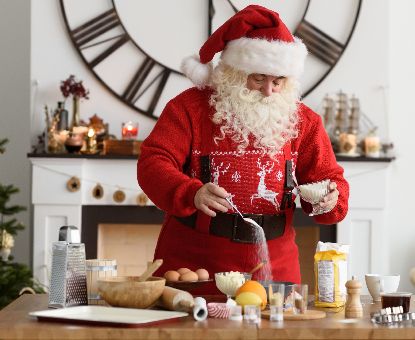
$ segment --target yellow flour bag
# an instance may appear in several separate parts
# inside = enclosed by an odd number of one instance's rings
[[[339,307],[345,304],[347,294],[345,284],[347,280],[347,256],[349,252],[349,245],[345,245],[334,243],[328,243],[318,242],[314,258],[315,286],[315,307]]]

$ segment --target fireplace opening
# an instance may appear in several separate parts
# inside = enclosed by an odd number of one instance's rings
[[[82,210],[82,241],[85,245],[87,259],[102,258],[117,259],[118,275],[138,275],[144,271],[148,262],[152,260],[156,241],[164,219],[164,212],[153,206],[125,206],[103,205],[83,205]],[[315,248],[318,241],[329,242],[336,242],[336,225],[317,225],[312,218],[304,214],[301,209],[297,209],[294,218],[294,222],[296,233],[296,241],[298,245],[301,270],[302,281],[309,284],[310,292],[314,292],[314,258]]]

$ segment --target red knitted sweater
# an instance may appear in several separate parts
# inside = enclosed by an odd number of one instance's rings
[[[191,177],[184,172],[185,165],[189,160],[192,150],[200,150],[202,143],[213,143],[213,139],[202,141],[202,117],[213,114],[213,109],[209,104],[209,98],[212,93],[210,89],[200,90],[196,88],[192,88],[185,91],[173,99],[167,104],[149,137],[143,142],[137,168],[137,174],[139,185],[155,205],[170,215],[181,216],[187,216],[195,213],[194,198],[197,191],[203,184],[199,179]],[[320,215],[314,217],[317,223],[324,224],[333,224],[342,220],[346,215],[348,207],[349,186],[343,176],[343,170],[337,163],[327,134],[322,124],[321,117],[302,103],[299,106],[299,136],[292,141],[292,152],[298,152],[296,171],[296,177],[299,184],[314,182],[326,179],[336,182],[339,193],[338,203],[331,212]],[[311,211],[311,205],[302,200],[301,206],[307,213]]]

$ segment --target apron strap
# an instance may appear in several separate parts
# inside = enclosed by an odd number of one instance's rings
[[[292,167],[291,146],[291,142],[287,142],[283,149],[285,162],[285,169],[284,188],[284,192],[283,197],[281,203],[280,210],[292,209],[293,205],[293,196],[292,191],[294,188],[294,181],[292,171],[293,171]]]
[[[201,145],[201,154],[200,158],[201,176],[201,181],[205,184],[211,182],[210,155],[210,141],[213,135],[213,129],[212,122],[210,118],[210,113],[207,113],[201,120],[201,138],[202,136]],[[199,210],[195,213],[197,214],[196,219],[195,230],[204,233],[209,234],[210,228],[211,217]]]

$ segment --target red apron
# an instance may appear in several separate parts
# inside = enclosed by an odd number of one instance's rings
[[[217,131],[213,132],[212,121],[206,121],[203,128],[202,150],[193,150],[191,157],[189,169],[189,176],[203,178],[203,172],[207,170],[201,164],[201,157],[209,155],[210,181],[224,188],[232,197],[232,201],[242,213],[261,214],[271,214],[281,213],[281,205],[284,192],[285,166],[285,161],[291,159],[295,172],[296,154],[291,153],[290,143],[273,159],[257,150],[248,148],[244,154],[237,153],[234,146],[227,137],[218,144],[205,142],[213,139],[213,135],[217,135]],[[239,243],[227,238],[209,234],[210,217],[198,211],[198,215],[195,230],[181,223],[173,216],[167,215],[157,243],[155,258],[163,258],[163,266],[155,273],[162,276],[165,271],[186,267],[192,270],[203,268],[207,269],[212,279],[215,272],[230,271],[248,272],[259,262],[258,253],[260,245],[256,244]],[[298,258],[298,251],[295,241],[295,232],[292,226],[293,208],[284,210],[287,219],[283,235],[267,242],[273,280],[300,283],[301,279]],[[196,294],[219,294],[213,282],[192,292]]]

